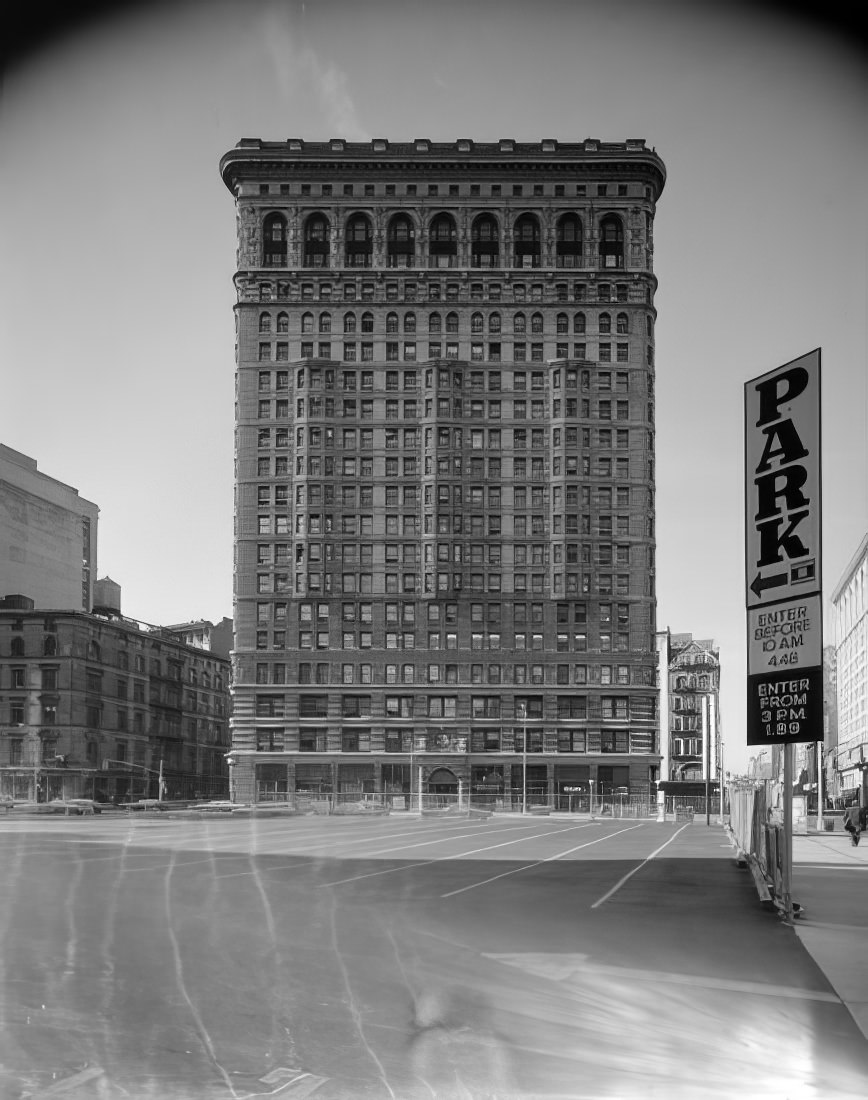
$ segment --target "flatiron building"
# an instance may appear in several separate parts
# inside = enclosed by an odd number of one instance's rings
[[[400,806],[422,794],[509,808],[535,802],[576,809],[590,793],[647,799],[659,770],[655,685],[654,326],[653,220],[666,168],[644,141],[365,142],[243,139],[221,159],[220,172],[236,204],[236,371],[235,622],[232,787],[236,801],[382,796]]]

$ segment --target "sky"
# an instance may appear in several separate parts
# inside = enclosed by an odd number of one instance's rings
[[[124,614],[155,624],[232,615],[232,567],[235,213],[217,161],[242,138],[496,140],[645,139],[662,157],[669,173],[655,219],[658,627],[716,639],[722,659],[721,711],[727,768],[745,768],[744,382],[818,347],[822,349],[823,585],[827,603],[868,527],[868,201],[868,55],[865,38],[832,18],[835,4],[808,20],[794,4],[562,0],[423,0],[221,0],[140,4],[115,2],[71,5],[64,24],[52,26],[35,6],[4,62],[0,117],[0,441],[36,459],[40,469],[100,505],[98,573],[121,584]],[[824,641],[834,641],[830,614]]]

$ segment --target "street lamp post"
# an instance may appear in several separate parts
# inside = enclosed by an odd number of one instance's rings
[[[821,834],[824,830],[824,771],[823,742],[818,740],[815,744],[817,782],[817,802],[818,812],[817,829]]]
[[[522,814],[526,816],[527,810],[527,702],[519,704],[520,714],[523,724],[523,733],[522,754],[523,760],[522,783]]]
[[[409,801],[409,811],[412,812],[413,806],[413,777],[415,753],[415,730],[411,733],[410,752],[410,778]],[[420,800],[419,810],[421,814],[421,798]]]
[[[117,760],[107,759],[103,761],[103,765],[110,764],[120,765],[121,767],[134,768],[158,776],[158,801],[162,802],[165,790],[165,785],[163,777],[163,761],[161,756],[159,766],[159,770],[156,770],[124,760]]]

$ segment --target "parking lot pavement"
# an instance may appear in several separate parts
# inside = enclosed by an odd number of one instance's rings
[[[1,991],[0,1096],[63,1094],[69,1100],[233,1100],[269,1095],[330,1100],[688,1100],[864,1098],[868,1045],[835,992],[792,930],[758,905],[751,877],[735,866],[728,840],[716,824],[499,818],[481,822],[394,818],[355,823],[339,819],[211,821],[43,817],[0,825]]]

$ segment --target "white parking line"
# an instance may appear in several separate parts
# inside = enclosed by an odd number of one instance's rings
[[[374,833],[370,833],[363,836],[349,839],[339,838],[341,843],[345,845],[363,843],[380,840],[387,840],[400,838],[406,836],[420,836],[420,828],[428,827],[417,825],[415,828],[396,833],[382,835],[378,836]],[[328,837],[322,839],[312,847],[320,848],[326,846],[335,844],[335,837]],[[454,823],[447,827],[452,829],[467,827],[462,823]],[[511,825],[499,830],[486,829],[487,833],[502,831],[510,827],[514,828],[517,826]],[[457,835],[453,832],[443,832],[443,836],[447,838]],[[479,832],[478,827],[474,832]]]
[[[448,898],[490,883],[517,873],[532,869],[544,863],[559,859],[576,851],[599,843],[613,836],[642,827],[641,823],[604,836],[554,855],[524,866],[513,869],[469,885],[441,895],[441,898]]]
[[[390,853],[437,843],[479,835],[478,828],[470,832],[455,834],[446,834],[442,836],[412,844],[397,846],[364,854],[364,858],[372,858]],[[584,824],[580,826],[569,826],[560,828],[548,833],[532,833],[505,843],[516,843],[532,837],[553,835],[579,827],[588,827]],[[486,835],[505,832],[515,832],[519,826],[511,824],[498,829],[486,829]]]
[[[554,835],[548,833],[521,837],[511,841],[507,841],[477,849],[452,855],[442,856],[412,864],[395,867],[368,873],[329,883],[318,884],[318,888],[341,885],[348,883],[423,866],[429,866],[437,862],[450,861],[456,861],[462,858],[520,842],[525,840],[534,839],[538,836]],[[583,824],[557,830],[557,834],[579,828],[587,828],[590,824]]]
[[[628,880],[648,863],[652,860],[680,834],[689,825],[689,821],[678,830],[663,844],[659,847],[638,865],[629,872],[605,894],[592,905],[590,909],[595,909],[599,907],[617,892]]]

